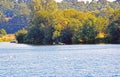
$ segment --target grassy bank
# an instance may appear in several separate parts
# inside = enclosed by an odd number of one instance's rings
[[[15,35],[13,34],[6,34],[8,35],[4,35],[0,37],[0,42],[10,42],[14,40],[15,40]]]

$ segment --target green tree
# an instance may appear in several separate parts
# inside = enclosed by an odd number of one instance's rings
[[[53,23],[54,25],[53,20],[54,20],[53,16],[56,11],[57,11],[57,7],[55,1],[53,0],[33,0],[33,4],[31,5],[31,9],[33,9],[32,16],[33,14],[33,19],[31,24],[35,25],[34,26],[30,26],[29,30],[28,28],[28,33],[26,37],[26,41],[29,43],[34,44],[52,44],[53,28]]]
[[[108,30],[110,35],[110,39],[112,43],[120,43],[120,10],[116,11],[115,11],[113,16],[110,17],[111,22],[108,27]]]
[[[72,42],[73,30],[68,27],[66,28],[63,30],[62,29],[61,36],[61,42],[67,44],[72,44]]]
[[[27,36],[26,34],[25,41],[26,43],[35,44],[43,44],[43,40],[45,36],[44,37],[44,32],[42,28],[41,29],[41,25],[39,26],[31,26],[28,31]]]
[[[120,43],[120,19],[117,20],[113,22],[109,25],[110,38],[110,39],[112,43]]]
[[[44,10],[38,11],[35,16],[34,22],[35,26],[39,25],[38,26],[40,25],[44,32],[45,37],[43,41],[44,41],[44,44],[52,44],[52,40],[53,30],[53,15],[47,11]]]

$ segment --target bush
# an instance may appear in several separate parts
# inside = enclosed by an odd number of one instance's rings
[[[5,29],[0,29],[0,35],[6,35],[7,33]]]
[[[27,33],[27,31],[25,30],[19,30],[15,35],[16,37],[16,41],[17,39],[18,43],[24,43],[25,37]]]

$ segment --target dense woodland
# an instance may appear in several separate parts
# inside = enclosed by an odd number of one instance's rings
[[[4,29],[9,33],[15,33],[16,35],[16,39],[17,39],[19,43],[39,44],[41,45],[56,44],[77,44],[82,43],[86,44],[105,43],[120,43],[120,0],[117,0],[113,2],[110,2],[106,0],[101,0],[95,1],[97,0],[92,0],[92,2],[80,2],[76,0],[64,0],[60,3],[57,3],[53,0],[17,0],[19,1],[11,0],[2,0],[0,3],[0,29]]]

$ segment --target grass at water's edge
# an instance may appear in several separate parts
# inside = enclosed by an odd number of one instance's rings
[[[15,34],[6,34],[8,35],[4,35],[0,37],[0,42],[12,42],[16,43],[16,39]],[[120,43],[116,43],[104,42],[98,42],[96,43],[82,43],[80,44],[84,45],[91,44],[89,45],[96,44],[120,44]],[[28,44],[31,45],[37,45],[38,46],[40,44]],[[79,45],[77,44],[68,44],[71,45]],[[55,44],[58,45],[63,45],[61,44]],[[22,44],[24,44],[23,42]]]
[[[15,34],[6,34],[8,35],[4,35],[0,37],[0,42],[10,42],[16,39],[15,36]]]

